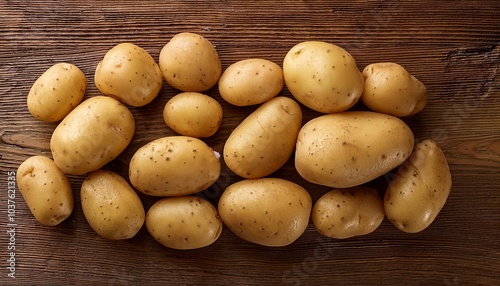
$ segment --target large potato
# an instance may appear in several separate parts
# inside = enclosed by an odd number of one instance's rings
[[[286,97],[276,97],[267,102],[262,105],[251,114],[233,130],[226,142],[224,147],[223,154],[226,165],[234,172],[238,175],[245,178],[258,178],[266,176],[277,170],[285,164],[293,152],[298,132],[301,126],[302,114],[300,107],[294,100]]]
[[[57,225],[69,217],[73,210],[74,204],[73,195],[70,183],[65,174],[59,170],[53,160],[44,156],[33,156],[24,161],[18,168],[16,178],[18,187],[25,201],[34,217],[42,224],[50,226]]]
[[[424,84],[408,72],[405,68],[398,64],[389,62],[387,63],[376,63],[368,65],[362,72],[365,81],[365,85],[361,100],[371,110],[396,116],[401,117],[413,115],[421,111],[427,103],[427,92]]]
[[[360,99],[363,89],[363,78],[352,56],[344,49],[336,45],[329,43],[317,41],[307,41],[298,44],[291,48],[284,58],[283,65],[284,78],[286,86],[295,98],[304,105],[316,111],[324,113],[333,113],[347,110],[351,107]]]
[[[240,106],[246,106],[264,103],[277,95],[282,90],[284,82],[282,69],[275,63],[264,59],[253,58],[239,61],[229,66],[222,74],[219,80],[218,85],[219,92],[222,98],[233,105]]]
[[[51,138],[50,145],[54,161],[58,167],[66,174],[80,175],[97,170],[118,156],[129,144],[134,134],[135,128],[135,122],[132,114],[125,106],[115,99],[107,96],[96,96],[88,99],[83,102],[67,115],[59,124],[54,131]]]
[[[115,97],[129,105],[134,106],[143,106],[151,102],[158,94],[162,86],[163,82],[162,74],[158,65],[148,52],[138,46],[131,43],[120,43],[109,50],[98,64],[96,68],[94,77],[96,86],[103,94]]]
[[[376,230],[382,222],[385,216],[383,202],[375,189],[368,187],[359,186],[347,189],[335,189],[325,194],[314,204],[311,215],[314,226],[319,233],[332,238],[341,239],[368,234]]]
[[[136,235],[144,223],[145,219],[145,211],[142,203],[136,192],[127,182],[124,178],[117,174],[109,171],[99,170],[89,174],[81,186],[80,196],[83,213],[87,221],[93,230],[103,238],[114,240],[129,239]]]
[[[165,198],[158,201],[148,210],[146,218],[146,227],[155,240],[167,247],[175,249],[195,249],[205,247],[215,242],[219,237],[223,228],[222,222],[218,215],[217,210],[211,203],[201,198],[193,196],[181,196],[183,197]]]
[[[399,229],[405,232],[412,233],[420,232],[428,227],[434,220],[443,207],[449,195],[452,185],[452,179],[449,167],[446,158],[444,154],[434,140],[424,140],[416,145],[413,152],[406,162],[399,168],[395,176],[390,182],[385,194],[384,203],[385,212],[389,220]]]
[[[364,111],[354,111],[341,113],[325,115],[313,119],[304,125],[298,135],[295,158],[295,166],[300,175],[309,182],[336,188],[347,188],[363,184],[384,174],[401,164],[407,159],[413,149],[414,141],[413,133],[403,121],[396,117],[379,113]]]
[[[179,196],[193,194],[207,188],[217,180],[220,174],[220,163],[218,158],[214,152],[209,146],[199,139],[186,136],[171,136],[157,139],[138,149],[131,159],[129,169],[129,178],[132,185],[145,194],[153,196]]]
[[[259,179],[247,179],[233,184],[226,188],[219,201],[218,206],[219,213],[225,225],[235,234],[239,237],[250,242],[266,246],[286,246],[297,240],[304,232],[308,224],[312,206],[312,199],[308,192],[300,186],[287,180],[276,178],[263,178]]]
[[[68,63],[57,63],[48,69],[35,81],[30,90],[27,99],[27,105],[30,112],[35,118],[48,122],[53,122],[61,120],[82,101],[86,90],[87,80],[84,73],[75,65]]]

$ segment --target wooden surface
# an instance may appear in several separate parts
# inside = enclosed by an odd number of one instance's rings
[[[63,285],[74,284],[97,285],[236,285],[498,285],[500,280],[500,83],[498,70],[500,63],[500,1],[266,1],[4,1],[0,2],[0,221],[0,285]],[[303,236],[290,246],[281,248],[268,248],[244,242],[226,228],[217,242],[207,248],[190,251],[176,251],[160,246],[143,227],[136,237],[126,241],[107,241],[97,236],[86,223],[79,202],[79,190],[83,176],[70,176],[76,200],[74,214],[58,227],[43,227],[33,219],[18,190],[15,199],[15,237],[16,279],[8,277],[9,242],[7,182],[10,172],[31,155],[50,155],[49,140],[55,125],[39,122],[30,116],[25,103],[28,92],[35,79],[54,63],[65,61],[77,64],[89,79],[87,98],[100,94],[93,83],[93,74],[97,63],[108,49],[120,42],[132,42],[146,49],[156,60],[161,49],[174,34],[184,31],[199,33],[216,45],[224,68],[239,60],[251,57],[265,58],[281,64],[286,53],[294,44],[306,40],[323,40],[342,46],[354,56],[360,69],[372,62],[391,61],[400,63],[427,86],[430,98],[427,106],[421,114],[405,120],[413,130],[417,139],[434,138],[444,150],[449,162],[453,178],[453,188],[447,203],[433,224],[420,234],[407,234],[399,231],[386,219],[374,233],[361,237],[343,240],[328,239],[319,235],[310,224]],[[157,99],[151,104],[142,108],[132,108],[137,124],[137,131],[132,143],[118,158],[105,167],[126,177],[131,156],[141,146],[153,139],[173,134],[162,121],[161,111],[166,101],[177,92],[165,85]],[[225,115],[220,132],[205,142],[219,152],[232,129],[256,107],[238,108],[224,103],[215,88],[207,92],[223,105]],[[328,188],[308,184],[300,178],[290,162],[274,175],[302,184],[316,201]],[[223,166],[221,178],[214,186],[199,195],[215,203],[225,187],[239,179]],[[147,210],[157,199],[140,195]],[[304,107],[304,121],[319,115]],[[386,181],[382,178],[371,183],[383,190]],[[285,88],[281,95],[291,96]]]

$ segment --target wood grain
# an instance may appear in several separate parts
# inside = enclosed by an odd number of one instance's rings
[[[500,1],[270,1],[1,1],[0,6],[0,153],[0,285],[135,285],[156,284],[179,285],[498,285],[500,278],[500,195],[500,82],[498,72],[500,64]],[[323,40],[342,46],[354,56],[360,69],[372,62],[393,61],[401,64],[427,85],[430,97],[428,105],[421,114],[405,119],[419,140],[434,138],[443,149],[449,161],[453,179],[453,189],[447,203],[431,227],[418,234],[403,234],[386,221],[371,235],[344,240],[334,240],[321,237],[310,224],[303,236],[292,245],[282,248],[267,248],[244,242],[225,229],[217,242],[206,248],[193,251],[176,251],[163,247],[152,239],[144,228],[132,239],[118,242],[101,239],[87,225],[78,202],[71,217],[59,226],[50,228],[39,225],[30,214],[18,191],[16,195],[15,237],[16,279],[8,278],[9,241],[7,209],[8,171],[15,171],[20,163],[31,155],[40,154],[50,156],[49,139],[56,125],[39,122],[30,116],[25,103],[30,86],[42,72],[56,62],[67,61],[78,65],[90,80],[86,97],[99,95],[92,79],[97,63],[108,49],[120,42],[132,42],[146,49],[156,60],[161,49],[172,36],[184,30],[204,35],[217,47],[224,68],[241,59],[259,57],[281,63],[285,54],[294,44],[306,40]],[[137,149],[151,140],[174,133],[163,123],[161,111],[167,100],[178,92],[165,85],[157,99],[147,107],[131,108],[137,123],[137,131],[131,144],[118,158],[105,167],[127,177],[129,159]],[[205,142],[221,153],[227,135],[256,107],[238,108],[225,103],[214,88],[206,92],[222,104],[225,115],[220,131]],[[329,189],[307,183],[297,175],[292,159],[274,175],[297,182],[308,189],[315,200]],[[240,179],[223,166],[222,176],[214,186],[199,194],[215,204],[226,186]],[[83,176],[69,176],[77,199]],[[319,115],[304,107],[304,122]],[[370,183],[382,191],[387,182],[381,178]],[[140,195],[148,209],[157,199]],[[292,96],[285,88],[281,95]],[[359,103],[355,109],[364,109]]]

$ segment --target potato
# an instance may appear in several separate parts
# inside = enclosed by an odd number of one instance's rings
[[[336,45],[329,43],[317,41],[307,41],[298,44],[291,48],[284,58],[283,65],[284,78],[286,86],[293,96],[300,102],[306,106],[316,111],[324,113],[332,113],[344,111],[355,105],[360,98],[363,90],[363,78],[352,56],[344,49]]]
[[[54,131],[51,138],[50,146],[54,160],[58,168],[67,174],[80,175],[99,169],[119,155],[129,144],[134,134],[135,128],[135,122],[132,114],[125,106],[115,99],[107,96],[96,96],[88,99],[83,102],[67,115],[59,124]]]
[[[335,189],[327,193],[320,197],[313,207],[311,216],[315,229],[320,233],[331,238],[342,239],[369,234],[377,229],[385,217],[383,201],[379,196],[376,189],[363,186],[352,187],[354,188],[342,189]]]
[[[240,106],[246,106],[260,104],[265,102],[276,96],[282,89],[284,84],[283,73],[282,69],[275,63],[268,60],[256,58],[237,61],[231,65],[224,71],[219,80],[218,85],[219,92],[222,98],[233,105]]]
[[[91,172],[84,181],[81,187],[80,196],[83,214],[91,227],[97,234],[106,239],[115,240],[128,239],[134,237],[141,228],[145,220],[145,211],[142,203],[137,193],[127,182],[123,177],[113,172],[102,170]]]
[[[182,197],[165,198],[158,201],[148,210],[146,218],[146,226],[149,233],[153,236],[156,241],[169,248],[185,250],[186,249],[195,249],[205,247],[215,242],[219,237],[223,228],[222,222],[218,215],[217,210],[211,203],[201,198],[193,196],[180,196]]]
[[[298,136],[295,157],[295,166],[299,174],[309,182],[336,188],[347,188],[363,184],[385,174],[402,163],[409,157],[414,145],[414,135],[408,126],[399,118],[389,115],[366,111],[351,111],[341,113],[325,115],[312,119],[302,127]]]
[[[170,136],[157,139],[138,149],[131,159],[129,169],[129,179],[133,186],[143,193],[152,196],[178,196],[194,194],[207,188],[217,180],[220,174],[220,163],[218,158],[213,150],[209,146],[199,139],[193,137],[183,136]]]
[[[364,90],[361,99],[364,104],[370,109],[374,111],[401,117],[413,115],[421,111],[427,103],[427,93],[425,85],[407,71],[404,67],[395,63],[388,62],[386,63],[376,63],[368,65],[363,71],[362,74],[365,80]]]
[[[44,156],[33,156],[24,161],[19,167],[17,171],[16,178],[18,187],[29,209],[38,222],[44,225],[51,226],[57,225],[69,217],[73,210],[74,204],[73,194],[69,180],[64,173],[59,170],[52,159]]]
[[[246,179],[233,184],[227,187],[219,200],[218,207],[219,213],[225,225],[237,236],[247,241],[257,244],[276,247],[289,245],[298,239],[304,232],[308,224],[312,206],[312,199],[308,192],[302,187],[292,182],[277,178],[263,178],[259,179]]]
[[[220,126],[223,115],[223,110],[220,104],[214,99],[204,94],[193,92],[183,92],[171,98],[166,104],[163,110],[163,119],[169,128],[182,135],[200,138],[205,138],[214,135]]]
[[[159,65],[164,78],[169,85],[181,91],[202,92],[207,90],[214,86],[221,76],[222,70],[220,59],[216,50],[212,43],[202,36],[194,33],[183,32],[176,35],[162,48],[159,57]]]
[[[236,127],[230,135],[225,144],[223,151],[224,160],[228,168],[238,175],[245,178],[258,178],[266,176],[276,171],[285,164],[293,152],[298,132],[301,126],[302,114],[300,107],[294,100],[286,97],[276,97],[267,102],[262,105],[252,113]]]
[[[131,43],[120,43],[109,50],[98,64],[96,68],[94,78],[96,86],[102,93],[116,98],[129,105],[138,107],[146,105],[156,98],[162,86],[163,82],[162,74],[158,65],[148,52],[138,46]]]
[[[86,90],[87,80],[84,73],[75,65],[68,63],[57,63],[45,71],[33,84],[28,94],[27,101],[27,105],[30,112],[37,119],[47,122],[55,122],[61,120],[82,101]]]
[[[420,232],[428,227],[434,220],[443,207],[449,195],[452,185],[452,179],[449,167],[446,158],[444,154],[435,141],[429,139],[416,144],[413,152],[406,162],[400,166],[395,176],[390,182],[385,194],[384,201],[384,206],[387,217],[397,228],[405,232],[412,233]]]

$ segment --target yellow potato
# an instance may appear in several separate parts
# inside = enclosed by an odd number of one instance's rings
[[[225,225],[237,236],[247,241],[266,246],[286,246],[297,240],[304,232],[308,224],[312,206],[312,199],[308,192],[300,186],[287,180],[276,178],[263,178],[261,179],[247,179],[233,184],[226,188],[219,201],[218,206],[219,213]]]
[[[99,169],[119,155],[129,144],[134,134],[135,128],[135,122],[132,114],[125,106],[115,99],[107,96],[96,96],[88,99],[83,102],[67,115],[59,124],[54,131],[51,138],[50,145],[54,161],[58,167],[66,174],[81,175]]]
[[[215,99],[203,94],[195,92],[183,92],[171,98],[166,104],[163,110],[163,117],[166,124],[173,130],[181,135],[189,136],[199,138],[205,138],[214,135],[220,126],[223,115],[223,110],[220,104]]]
[[[300,102],[306,106],[316,111],[324,113],[332,113],[344,111],[352,107],[360,99],[363,89],[363,78],[352,56],[344,49],[336,45],[329,43],[317,41],[307,41],[298,44],[291,48],[284,58],[283,65],[284,78],[286,86],[293,96]]]
[[[133,106],[143,106],[149,103],[156,98],[162,86],[163,82],[162,74],[158,65],[148,52],[138,46],[131,43],[120,43],[109,50],[98,64],[96,68],[94,77],[96,86],[103,94],[114,97],[127,104]]]
[[[353,188],[343,189],[335,189],[325,194],[314,204],[311,215],[314,226],[319,233],[332,238],[343,239],[368,234],[376,230],[382,222],[385,216],[383,202],[375,189],[368,187],[358,186]]]
[[[400,117],[413,115],[421,111],[427,103],[427,93],[425,85],[407,71],[405,68],[398,64],[389,62],[387,63],[376,63],[368,65],[362,72],[365,82],[364,90],[361,99],[364,104],[373,111],[389,114]]]
[[[82,101],[86,90],[87,80],[84,73],[75,65],[68,63],[57,63],[48,69],[35,81],[30,90],[27,99],[27,105],[30,112],[37,119],[48,122],[55,122],[61,120]]]
[[[253,58],[239,61],[231,65],[224,71],[219,80],[218,85],[219,92],[222,98],[233,105],[240,106],[246,106],[264,103],[277,95],[282,89],[284,84],[283,73],[282,69],[275,63],[264,59]]]
[[[144,223],[145,219],[145,211],[142,203],[136,192],[127,182],[124,178],[117,174],[109,171],[99,170],[88,175],[81,187],[80,196],[83,214],[91,227],[97,234],[106,239],[114,240],[129,239],[136,235]]]
[[[73,210],[74,204],[73,195],[70,183],[65,174],[58,169],[53,160],[44,156],[33,156],[24,161],[18,168],[16,178],[19,189],[25,201],[34,217],[42,224],[50,226],[57,225],[69,217]]]
[[[246,178],[259,178],[269,175],[277,170],[285,164],[293,152],[298,132],[301,126],[302,114],[300,107],[294,100],[286,97],[276,97],[263,104],[251,114],[233,130],[226,142],[224,147],[223,154],[226,165],[235,173],[240,176]]]
[[[186,249],[195,249],[205,247],[215,242],[219,237],[223,228],[222,222],[218,215],[217,210],[211,203],[201,198],[193,196],[181,196],[183,197],[165,198],[158,201],[148,210],[146,218],[146,226],[149,233],[153,236],[156,241],[169,248],[185,250]]]
[[[405,161],[411,153],[414,143],[414,136],[409,127],[399,118],[389,115],[365,111],[352,111],[334,114],[324,115],[311,120],[303,126],[298,135],[295,157],[295,166],[299,174],[309,182],[336,188],[347,188],[363,184],[385,174]]]
[[[445,204],[451,190],[452,184],[452,179],[449,167],[445,155],[434,140],[424,140],[416,145],[413,152],[406,162],[399,168],[395,176],[390,182],[385,194],[384,203],[385,212],[389,220],[399,229],[405,232],[412,233],[420,232],[428,227],[434,220]]]
[[[220,163],[218,158],[212,149],[205,143],[199,139],[193,137],[183,136],[171,136],[157,139],[138,149],[131,159],[129,169],[129,179],[133,186],[145,194],[153,196],[178,196],[194,194],[207,188],[217,180],[220,174]]]

